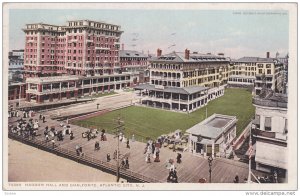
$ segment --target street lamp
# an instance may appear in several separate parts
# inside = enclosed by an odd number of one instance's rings
[[[115,138],[117,138],[117,158],[116,156],[117,164],[116,177],[117,177],[116,181],[119,182],[120,174],[119,156],[119,145],[120,139],[119,141],[120,134],[123,129],[124,125],[124,123],[123,125],[124,121],[121,121],[120,115],[117,120],[117,122],[118,126],[114,128],[116,129],[115,135],[116,133]]]
[[[209,181],[211,184],[211,174],[212,170],[211,170],[213,158],[212,159],[212,155],[210,155],[208,159],[209,169]]]

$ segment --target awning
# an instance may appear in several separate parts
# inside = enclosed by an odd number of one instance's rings
[[[265,143],[257,141],[256,144],[256,150],[255,161],[262,164],[267,165],[274,167],[282,168],[283,169],[287,169],[288,166],[287,161],[287,147],[280,146],[273,144]]]
[[[271,127],[271,117],[265,117],[265,127]]]

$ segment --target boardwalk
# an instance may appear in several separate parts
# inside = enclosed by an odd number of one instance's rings
[[[177,153],[167,148],[161,148],[160,158],[161,162],[153,162],[153,157],[151,163],[146,163],[145,158],[144,151],[146,144],[141,142],[130,142],[130,149],[126,148],[126,143],[120,143],[120,150],[121,156],[128,155],[129,159],[130,168],[126,170],[121,169],[121,172],[134,172],[150,179],[144,182],[150,181],[151,182],[166,182],[168,174],[168,170],[166,168],[166,162],[171,158],[176,160]],[[106,163],[106,154],[110,152],[111,158],[113,157],[113,153],[117,147],[117,139],[112,135],[106,133],[108,141],[101,141],[100,144],[101,149],[95,152],[94,147],[95,141],[100,141],[100,134],[96,139],[92,139],[88,142],[86,138],[82,138],[82,133],[88,129],[73,125],[71,125],[75,138],[71,141],[68,135],[63,141],[55,141],[58,149],[62,149],[61,152],[67,154],[71,154],[75,155],[75,146],[79,145],[83,147],[83,151],[90,162],[94,162],[98,161]],[[178,181],[188,183],[197,183],[200,178],[204,178],[209,179],[209,168],[207,159],[195,156],[188,152],[183,152],[182,155],[183,156],[181,164],[174,164],[177,169]],[[232,183],[237,173],[241,181],[248,176],[248,165],[236,161],[219,158],[215,158],[212,167],[212,183]],[[47,124],[48,127],[55,126],[56,129],[60,130],[59,122],[49,119],[48,118],[46,123],[40,122],[39,135],[35,140],[40,141],[45,143],[43,133],[44,128]],[[112,159],[109,164],[111,166],[115,166],[110,169],[115,172],[116,161]],[[10,118],[8,123],[13,124],[16,122],[16,118]],[[37,115],[34,119],[38,118]]]

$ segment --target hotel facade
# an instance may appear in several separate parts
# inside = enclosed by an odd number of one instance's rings
[[[162,51],[158,48],[157,53],[157,57],[150,59],[150,80],[148,84],[136,86],[137,94],[140,99],[140,104],[147,106],[170,110],[186,112],[191,112],[207,104],[211,100],[223,95],[224,93],[224,85],[226,85],[230,71],[230,60],[224,57],[210,54],[200,54],[196,53],[190,54],[190,51],[186,49],[184,53],[176,52],[164,55],[162,55]]]
[[[119,57],[120,39],[122,32],[120,26],[106,23],[87,20],[77,20],[75,21],[68,21],[66,26],[59,26],[40,23],[36,24],[27,24],[23,30],[26,35],[24,58],[24,75],[26,79],[26,101],[33,101],[39,103],[57,101],[65,99],[76,98],[83,95],[120,89],[132,85],[131,72],[120,72],[120,61]]]
[[[254,89],[254,94],[258,95],[263,91],[261,91],[264,86],[268,89],[273,91],[283,93],[285,85],[284,82],[285,75],[284,72],[284,63],[278,58],[270,58],[270,54],[271,53],[267,52],[266,58],[254,57],[244,57],[237,60],[232,61],[232,67],[230,76],[228,82],[229,86],[244,87],[250,87]]]

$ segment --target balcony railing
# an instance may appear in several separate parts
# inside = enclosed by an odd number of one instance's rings
[[[274,101],[266,99],[267,100],[257,98],[253,98],[252,103],[256,105],[266,106],[268,107],[272,107],[287,108],[287,104],[286,102]]]

